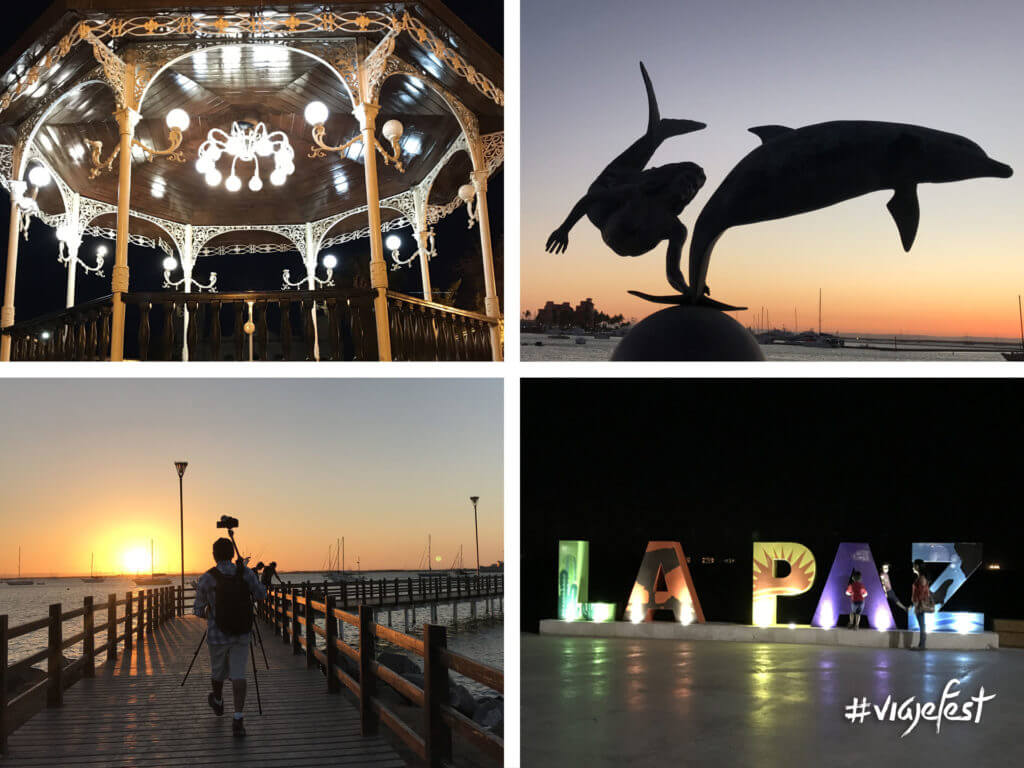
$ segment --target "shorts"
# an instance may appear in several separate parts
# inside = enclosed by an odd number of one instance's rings
[[[249,651],[249,641],[240,638],[225,644],[218,644],[208,643],[211,666],[211,678],[216,681],[222,681],[226,679],[245,680]]]
[[[862,615],[864,610],[865,603],[862,601],[860,602],[851,602],[851,613],[857,615]]]

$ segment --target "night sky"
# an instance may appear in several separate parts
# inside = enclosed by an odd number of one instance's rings
[[[810,547],[818,562],[816,586],[804,596],[779,601],[779,622],[808,623],[840,541],[869,542],[877,565],[890,560],[896,591],[909,593],[911,542],[983,542],[985,562],[1000,562],[1001,572],[978,571],[948,604],[949,610],[983,610],[1007,617],[1024,617],[1024,606],[1012,567],[1023,562],[1009,522],[1019,507],[1020,471],[1019,426],[1024,420],[1021,383],[1002,380],[696,380],[531,380],[523,382],[521,406],[523,629],[535,631],[539,619],[556,617],[557,540],[584,539],[591,541],[590,600],[625,603],[648,540],[679,540],[687,556],[707,620],[749,622],[752,541],[795,541]],[[704,555],[737,558],[734,566],[695,564]]]
[[[37,220],[32,226],[29,241],[20,241],[16,296],[17,322],[65,308],[66,268],[57,262],[58,245],[54,231]],[[453,303],[461,308],[483,311],[484,292],[478,229],[467,229],[464,208],[435,225],[438,257],[429,264],[434,292],[448,290],[461,277],[462,281]],[[222,292],[250,290],[279,291],[282,269],[290,267],[293,280],[306,273],[297,252],[281,254],[208,257],[199,259],[193,275],[204,283],[212,270],[218,273],[217,288]],[[500,4],[453,0],[444,3],[500,54],[503,50],[503,18]],[[138,292],[162,290],[162,252],[129,245],[130,289]],[[503,296],[503,251],[504,167],[493,175],[488,186],[488,201],[499,296]],[[330,249],[339,259],[335,280],[343,287],[357,274],[369,278],[369,241],[364,239]],[[109,295],[114,243],[109,241],[104,278],[78,272],[76,296],[77,304]],[[0,49],[7,50],[34,20],[39,9],[19,6],[8,16],[0,37]],[[423,296],[418,260],[408,267],[388,273],[389,287],[414,296]],[[0,247],[0,276],[6,270],[6,235],[9,225],[9,195],[0,189],[0,229],[4,234]],[[79,254],[90,264],[94,262],[95,247],[103,241],[86,236]],[[414,245],[409,227],[396,232],[403,239],[402,256],[406,259]],[[179,270],[172,277],[182,276]]]

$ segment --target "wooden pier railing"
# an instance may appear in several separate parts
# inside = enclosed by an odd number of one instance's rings
[[[120,652],[131,652],[133,647],[165,621],[174,618],[177,604],[175,586],[126,593],[121,600],[112,592],[106,600],[97,602],[93,597],[86,597],[81,607],[65,611],[61,603],[50,604],[48,616],[16,626],[9,626],[9,615],[0,615],[0,753],[6,752],[6,737],[43,707],[60,707],[63,702],[64,691],[83,677],[94,677],[97,656],[105,655],[107,663],[113,663]],[[9,660],[11,640],[47,629],[47,645],[11,664]],[[12,697],[10,691],[12,679],[45,660],[47,666],[45,677]],[[66,664],[62,653],[81,642],[82,656]],[[81,618],[81,631],[65,636],[64,623]],[[101,634],[104,642],[96,642]]]
[[[272,588],[260,612],[280,630],[280,635],[296,655],[305,654],[307,667],[319,666],[325,675],[328,692],[337,693],[343,684],[358,698],[362,735],[374,735],[381,722],[432,768],[451,765],[453,729],[500,765],[504,760],[503,740],[464,715],[449,704],[449,674],[457,673],[499,693],[504,694],[502,671],[447,650],[447,629],[443,626],[424,624],[422,640],[376,623],[374,617],[375,605],[361,603],[356,614],[339,608],[337,595],[327,594],[324,600],[315,600],[316,586],[290,586]],[[423,687],[419,687],[376,660],[376,644],[380,639],[412,653],[423,660]],[[384,683],[423,711],[422,735],[395,713],[380,696],[377,683]],[[382,580],[378,608],[402,604],[389,601],[388,582]],[[344,642],[342,625],[349,625],[358,632],[358,643],[354,645]],[[356,675],[346,672],[341,663],[339,653],[352,661],[358,671]],[[368,599],[372,600],[374,582],[359,582],[360,587],[369,589]],[[397,590],[390,594],[397,600],[414,592]],[[444,601],[456,595],[446,588]],[[450,577],[432,577],[438,587],[441,579]],[[401,579],[394,579],[389,582],[397,587]],[[350,594],[350,586],[342,591],[346,596]]]

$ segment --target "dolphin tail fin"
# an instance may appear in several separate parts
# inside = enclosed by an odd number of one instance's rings
[[[649,111],[649,121],[647,134],[661,140],[706,128],[706,124],[700,122],[682,119],[662,119],[653,86],[645,65],[641,61],[640,66],[648,99]]]
[[[905,251],[909,252],[916,236],[920,215],[919,204],[915,185],[897,188],[894,195],[886,205],[889,210],[899,230],[902,245]]]

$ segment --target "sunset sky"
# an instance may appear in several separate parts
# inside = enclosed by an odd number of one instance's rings
[[[429,534],[445,569],[463,544],[465,566],[475,565],[472,495],[479,495],[480,563],[489,564],[503,557],[502,381],[498,380],[207,380],[85,380],[8,380],[0,384],[0,422],[4,441],[0,450],[0,574],[14,574],[20,543],[25,575],[75,575],[89,572],[90,552],[95,551],[97,573],[131,572],[141,555],[143,571],[149,571],[149,539],[155,539],[156,571],[175,573],[180,569],[178,479],[172,462],[189,460],[184,482],[185,569],[193,573],[212,566],[211,544],[222,532],[214,524],[223,513],[241,519],[236,534],[243,551],[265,561],[276,560],[283,571],[320,569],[337,537],[346,537],[346,565],[353,570],[358,556],[362,569],[417,568]]]
[[[647,63],[664,117],[699,120],[709,128],[666,141],[650,165],[693,160],[704,168],[708,181],[680,217],[691,233],[698,213],[730,169],[760,142],[746,128],[764,124],[800,126],[841,118],[913,123],[963,135],[979,144],[991,157],[1015,167],[1015,177],[918,186],[922,217],[912,252],[903,252],[897,229],[885,206],[892,192],[878,192],[809,214],[727,230],[715,248],[707,277],[714,298],[752,309],[732,315],[745,324],[765,305],[775,326],[793,327],[796,309],[802,331],[817,324],[818,289],[823,290],[824,331],[1018,336],[1017,294],[1024,292],[1024,91],[1021,31],[1024,27],[1024,4],[1010,0],[829,3],[793,0],[775,2],[639,0],[627,4],[586,0],[523,0],[522,310],[534,312],[548,300],[577,302],[591,296],[602,311],[641,319],[658,307],[626,294],[627,289],[669,294],[664,269],[664,244],[640,258],[620,258],[604,245],[597,230],[584,217],[572,231],[566,254],[546,255],[543,244],[605,165],[646,129],[647,107],[638,62]],[[682,271],[688,276],[688,241]]]

